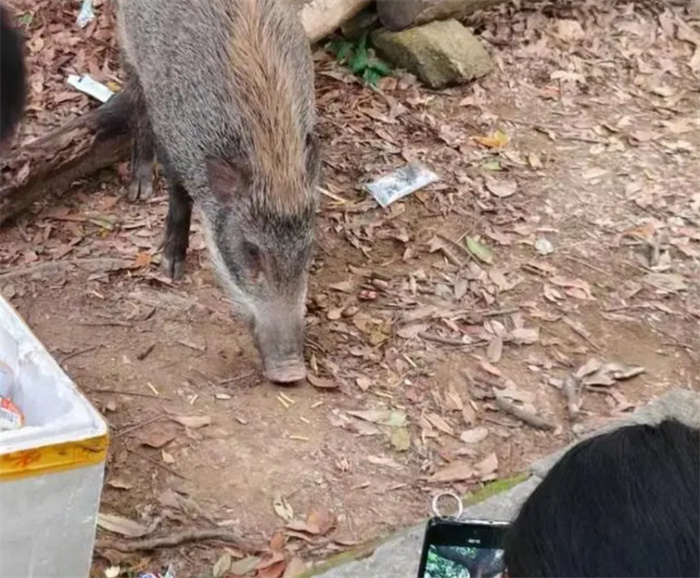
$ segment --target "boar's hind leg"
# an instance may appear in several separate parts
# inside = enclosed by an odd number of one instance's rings
[[[175,179],[171,177],[166,168],[166,177],[168,181],[169,193],[169,203],[165,231],[161,268],[164,274],[175,280],[181,279],[184,273],[185,260],[189,241],[189,236],[192,207],[192,199],[183,186]]]
[[[123,61],[123,66],[126,76],[126,84],[125,89],[131,92],[134,108],[131,123],[132,142],[131,173],[128,194],[129,201],[134,202],[138,200],[145,201],[151,198],[153,194],[153,182],[154,178],[153,171],[155,160],[155,140],[148,117],[146,105],[142,89],[135,71],[127,62]]]

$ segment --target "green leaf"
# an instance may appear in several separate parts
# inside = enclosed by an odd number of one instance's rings
[[[381,77],[377,72],[370,68],[366,68],[363,73],[363,78],[368,85],[375,86]]]
[[[360,37],[357,42],[357,47],[358,51],[367,51],[367,43],[369,31],[365,30]]]
[[[339,62],[344,63],[352,52],[352,46],[349,42],[344,42],[340,47],[336,55]]]
[[[20,18],[19,17],[19,22],[22,26],[27,27],[33,22],[34,14],[27,12],[23,14],[22,14]]]
[[[370,63],[371,68],[382,76],[390,76],[392,72],[388,64],[381,60],[377,59],[373,59]]]
[[[345,40],[340,39],[334,40],[330,43],[330,50],[335,56],[338,62],[342,64],[346,61],[348,57],[352,52],[352,43]]]
[[[357,74],[363,71],[367,66],[367,53],[366,49],[360,48],[358,48],[353,55],[349,60],[348,64],[353,73]]]
[[[392,432],[390,440],[391,444],[397,451],[402,452],[407,451],[410,447],[411,442],[409,430],[405,428],[397,428]]]
[[[493,171],[499,171],[502,169],[500,161],[494,157],[484,159],[482,163],[482,167],[486,170]]]
[[[469,252],[481,261],[488,264],[492,263],[493,259],[493,254],[490,248],[486,245],[481,243],[473,237],[466,237],[466,245]]]

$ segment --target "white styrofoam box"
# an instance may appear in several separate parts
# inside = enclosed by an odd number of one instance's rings
[[[26,421],[22,429],[0,432],[0,578],[85,578],[89,576],[104,474],[104,463],[108,444],[107,425],[98,412],[80,392],[11,306],[0,295],[0,360],[9,365],[18,379],[18,389],[12,400],[23,411]]]

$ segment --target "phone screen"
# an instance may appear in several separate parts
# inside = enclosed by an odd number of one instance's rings
[[[483,523],[459,522],[448,520],[433,519],[428,523],[422,553],[418,578],[504,578],[503,541],[509,525],[505,523]]]

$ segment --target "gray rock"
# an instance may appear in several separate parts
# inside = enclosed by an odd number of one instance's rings
[[[395,31],[437,20],[454,17],[463,17],[483,8],[504,2],[505,0],[377,0],[377,11],[381,24],[391,30]]]
[[[372,28],[376,25],[378,18],[377,14],[369,9],[366,8],[360,12],[341,26],[341,31],[344,37],[350,40],[357,40],[368,30]]]
[[[448,20],[428,24],[399,32],[384,30],[375,31],[372,37],[374,47],[380,56],[391,63],[412,73],[431,87],[438,88],[470,81],[486,75],[492,70],[493,66],[491,58],[478,39],[456,20]]]

